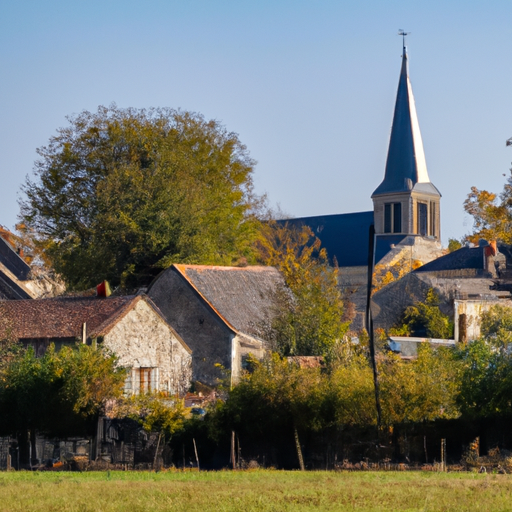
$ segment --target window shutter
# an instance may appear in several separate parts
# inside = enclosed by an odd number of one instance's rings
[[[130,395],[133,393],[132,384],[132,380],[133,370],[132,368],[128,368],[126,374],[126,376],[124,386],[124,392],[126,395]]]
[[[140,368],[135,368],[133,369],[132,370],[132,384],[133,394],[139,394],[140,392]]]
[[[159,369],[157,368],[152,368],[151,371],[151,391],[158,391],[159,387]]]

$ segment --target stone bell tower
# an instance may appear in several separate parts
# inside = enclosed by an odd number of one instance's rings
[[[403,49],[402,62],[388,152],[384,179],[373,193],[375,231],[378,236],[395,235],[414,235],[440,241],[440,193],[429,179],[423,146],[411,84],[408,73],[408,59],[405,43]]]

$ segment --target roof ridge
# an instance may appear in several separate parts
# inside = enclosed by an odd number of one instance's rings
[[[116,322],[125,316],[128,312],[132,310],[139,301],[142,295],[137,295],[133,296],[126,296],[131,298],[128,300],[117,310],[110,315],[95,329],[91,333],[91,335],[95,334],[97,336],[103,335],[107,334]],[[113,297],[116,298],[121,298],[125,296],[119,296],[121,297]],[[110,300],[110,297],[105,298]],[[91,319],[95,317],[92,315]]]

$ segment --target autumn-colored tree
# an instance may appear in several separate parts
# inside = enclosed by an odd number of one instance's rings
[[[377,264],[375,267],[373,277],[373,291],[375,292],[379,290],[390,283],[398,280],[414,270],[422,266],[422,263],[418,260],[412,260],[409,258],[402,257],[393,263],[389,264]]]
[[[448,243],[448,252],[450,253],[455,251],[461,248],[463,246],[462,245],[461,241],[458,240],[453,238],[449,238]]]
[[[116,417],[121,418],[127,417],[135,420],[148,432],[155,432],[162,433],[168,440],[177,432],[182,429],[187,415],[189,411],[185,408],[181,399],[175,398],[171,398],[155,393],[145,393],[147,394],[132,395],[128,397],[124,397],[116,402],[114,413]]]
[[[270,323],[267,327],[267,336],[273,343],[273,348],[282,355],[326,355],[338,341],[342,339],[348,328],[348,319],[344,317],[343,299],[338,283],[338,269],[329,265],[326,250],[320,247],[320,240],[315,237],[309,227],[305,226],[300,229],[293,229],[284,224],[269,221],[263,228],[258,244],[260,261],[267,265],[276,266],[283,274],[286,287],[277,289],[272,299],[274,305]]]
[[[507,243],[512,243],[512,175],[508,179],[500,196],[494,193],[472,187],[470,193],[464,203],[464,210],[471,215],[474,221],[473,232],[466,237],[470,242],[477,243],[479,239],[490,240],[497,240]]]
[[[374,405],[372,372],[365,358],[346,345],[346,353],[329,371],[321,367],[301,367],[294,359],[280,358],[276,353],[268,357],[250,374],[245,374],[239,383],[229,393],[226,403],[215,413],[223,417],[228,426],[240,434],[263,440],[271,433],[273,438],[279,436],[290,441],[294,440],[299,461],[301,460],[300,439],[305,439],[308,433],[330,428],[342,429],[353,426],[363,426],[375,423],[376,414]]]
[[[113,285],[135,286],[146,284],[163,269],[175,262],[206,264],[231,264],[243,256],[251,262],[253,255],[253,242],[260,226],[253,212],[261,202],[253,192],[252,174],[254,162],[237,136],[215,121],[207,121],[199,114],[168,109],[121,109],[115,105],[69,117],[69,125],[58,130],[46,146],[38,149],[39,159],[35,164],[34,179],[27,179],[20,204],[23,233],[28,236],[71,288],[88,288],[107,278]]]

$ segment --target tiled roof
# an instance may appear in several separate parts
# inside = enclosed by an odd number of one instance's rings
[[[324,367],[325,363],[323,356],[292,356],[287,358],[287,360],[297,365],[301,368],[305,369],[314,368],[320,368]]]
[[[88,338],[106,334],[116,321],[133,308],[141,296],[125,296],[121,297],[98,298],[94,297],[83,297],[0,301],[0,336],[10,334],[19,339],[40,338],[56,339],[61,338],[80,338],[82,333],[82,324],[86,323]]]
[[[284,284],[284,279],[278,270],[273,267],[256,266],[240,267],[209,266],[195,265],[183,265],[179,264],[172,267],[182,275],[199,294],[220,316],[232,329],[251,335],[258,336],[262,324],[268,317],[272,303],[272,294],[278,285]]]

